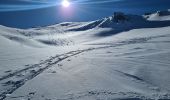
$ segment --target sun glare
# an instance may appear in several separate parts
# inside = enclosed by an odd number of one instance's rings
[[[65,7],[69,7],[70,6],[70,2],[67,0],[63,0],[62,2],[62,6]]]

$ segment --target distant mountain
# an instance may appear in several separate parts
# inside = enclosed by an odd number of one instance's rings
[[[163,21],[170,20],[170,8],[169,10],[159,11],[158,11],[155,13],[149,13],[145,15],[146,18],[151,21]]]
[[[170,21],[169,10],[165,11],[159,11],[155,13],[151,13],[143,16],[137,15],[125,14],[121,12],[115,12],[112,16],[93,21],[85,22],[66,22],[58,24],[42,27],[33,28],[27,29],[23,29],[11,28],[3,26],[0,26],[1,36],[2,36],[10,40],[24,44],[30,46],[35,46],[54,45],[67,45],[74,44],[74,42],[78,40],[74,39],[70,39],[73,37],[68,38],[65,34],[72,33],[71,36],[78,33],[84,37],[88,36],[87,41],[93,36],[100,38],[104,36],[109,36],[134,29],[149,28],[154,28],[170,26]]]
[[[69,16],[65,16],[64,14],[65,12],[61,9],[60,5],[59,5],[61,0],[0,0],[0,24],[3,25],[10,27],[21,28],[28,28],[40,26],[47,26],[53,24],[70,21],[72,22],[81,21],[90,21],[98,19],[111,15],[113,12],[118,11],[133,14],[141,15],[148,11],[149,12],[151,12],[161,10],[169,9],[170,1],[168,0],[140,0],[103,0],[72,0],[70,1],[75,2],[72,9],[70,9],[74,12]],[[55,3],[59,3],[59,4],[55,4]],[[44,4],[42,3],[47,2]]]

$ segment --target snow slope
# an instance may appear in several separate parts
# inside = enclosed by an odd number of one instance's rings
[[[170,99],[170,66],[170,22],[166,20],[151,20],[144,16],[144,17],[136,15],[126,15],[122,13],[115,13],[113,16],[90,22],[67,22],[45,27],[34,28],[26,29],[27,30],[6,27],[4,26],[0,26],[0,90],[0,100],[115,100],[125,100],[161,99]],[[168,18],[168,15],[161,15]]]
[[[147,20],[154,21],[163,21],[170,20],[170,8],[169,10],[163,11],[158,11],[158,12],[147,15],[145,16],[149,19]]]

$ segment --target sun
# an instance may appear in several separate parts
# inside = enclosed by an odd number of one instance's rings
[[[65,7],[69,7],[70,6],[70,2],[67,0],[63,0],[62,2],[62,6]]]

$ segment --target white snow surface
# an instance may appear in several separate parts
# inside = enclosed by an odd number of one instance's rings
[[[161,11],[159,11],[155,13],[149,14],[151,15],[146,15],[147,18],[148,16],[148,20],[153,21],[163,21],[170,20],[170,8],[169,10]]]
[[[170,99],[170,32],[170,22],[166,19],[170,19],[170,15],[162,15],[161,19],[151,17],[155,14],[152,14],[148,17],[144,17],[136,15],[123,15],[126,19],[117,19],[113,16],[90,22],[67,22],[49,26],[36,28],[24,29],[11,28],[3,26],[0,26],[0,100],[126,100],[165,99]]]

